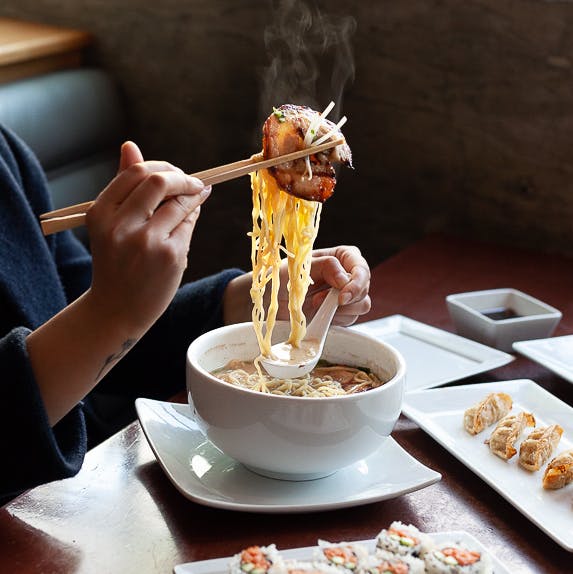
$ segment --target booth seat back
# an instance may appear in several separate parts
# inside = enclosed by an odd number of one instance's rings
[[[61,71],[0,85],[0,122],[18,134],[34,151],[46,172],[55,208],[61,207],[93,199],[116,173],[119,157],[119,146],[125,136],[126,122],[123,103],[118,90],[112,79],[100,69],[79,68],[71,70]],[[84,227],[75,230],[79,238],[87,244],[87,235]]]

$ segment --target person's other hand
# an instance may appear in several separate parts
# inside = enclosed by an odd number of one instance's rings
[[[347,326],[353,324],[359,316],[368,312],[371,307],[371,301],[368,293],[370,285],[370,270],[368,264],[357,247],[353,246],[337,246],[331,248],[317,249],[312,252],[311,277],[313,281],[309,288],[303,307],[303,312],[309,321],[326,296],[329,287],[334,287],[340,289],[339,300],[339,307],[333,319],[333,324]],[[288,320],[289,316],[288,310],[287,275],[286,265],[284,261],[281,267],[281,285],[279,295],[279,309],[277,319]]]
[[[90,295],[102,312],[109,313],[124,325],[142,332],[149,328],[167,307],[180,284],[186,266],[189,246],[202,204],[212,189],[167,162],[145,161],[135,143],[127,142],[122,146],[119,172],[109,185],[104,189],[87,213],[87,223],[93,260],[93,277]]]

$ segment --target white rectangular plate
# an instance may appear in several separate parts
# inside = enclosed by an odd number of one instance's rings
[[[573,448],[573,408],[530,380],[516,380],[499,382],[467,385],[409,393],[405,398],[403,412],[456,457],[485,481],[559,544],[569,551],[573,550],[572,506],[573,502],[573,485],[557,490],[545,490],[542,486],[542,478],[545,466],[536,472],[530,472],[517,465],[518,454],[507,462],[492,453],[484,442],[490,435],[494,426],[473,437],[463,428],[463,414],[466,409],[480,401],[490,392],[506,392],[513,398],[512,412],[526,411],[534,414],[537,427],[556,423],[562,426],[564,433],[554,454]],[[520,441],[516,445],[518,452]]]
[[[359,324],[351,328],[371,335],[393,346],[403,355],[407,365],[406,378],[406,391],[410,391],[435,387],[499,367],[515,359],[512,355],[401,315],[393,315],[388,317]]]
[[[510,574],[510,570],[483,546],[477,539],[466,532],[460,531],[455,532],[429,533],[429,535],[435,543],[440,543],[449,542],[456,540],[474,548],[484,554],[489,555],[494,569],[494,574]],[[175,574],[228,574],[230,557],[221,558],[187,563],[175,566],[174,571]],[[279,549],[280,554],[287,560],[298,560],[300,561],[311,560],[314,552],[317,547],[306,547],[284,550]],[[357,544],[363,544],[372,553],[375,547],[375,539],[354,542]]]
[[[551,370],[564,378],[570,382],[573,382],[573,335],[554,337],[549,338],[516,342],[512,345],[515,350]]]

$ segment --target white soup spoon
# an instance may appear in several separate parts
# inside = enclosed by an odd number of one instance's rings
[[[261,356],[260,363],[270,376],[280,379],[286,379],[302,377],[311,371],[317,364],[322,352],[327,333],[334,315],[338,307],[339,290],[332,287],[307,328],[306,334],[299,347],[293,347],[289,342],[282,342],[271,346],[271,357]]]

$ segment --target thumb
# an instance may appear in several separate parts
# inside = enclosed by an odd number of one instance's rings
[[[140,150],[134,142],[130,141],[126,141],[121,147],[120,157],[120,161],[118,173],[121,172],[130,166],[136,163],[143,162],[144,159]]]

